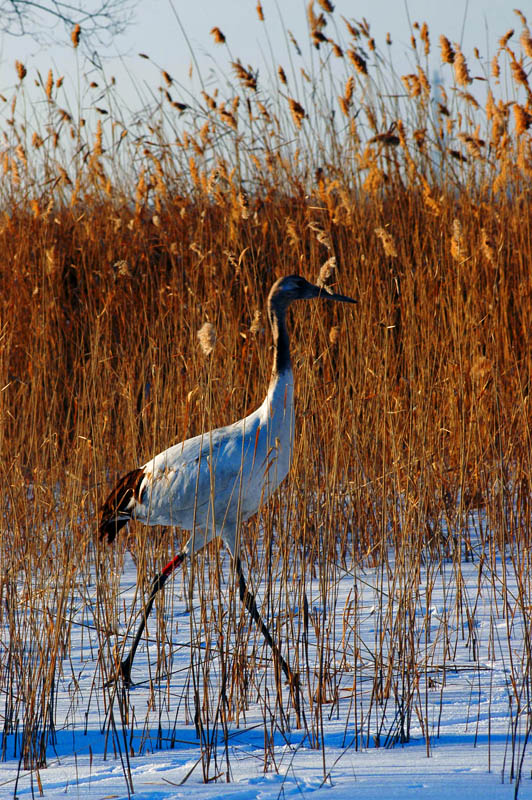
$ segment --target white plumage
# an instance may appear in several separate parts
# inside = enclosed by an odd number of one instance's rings
[[[263,404],[255,411],[240,421],[195,437],[174,446],[156,456],[142,467],[144,476],[139,488],[140,501],[134,501],[130,514],[146,524],[174,525],[186,530],[195,531],[193,544],[189,539],[186,552],[197,551],[216,535],[220,536],[234,555],[236,529],[240,520],[244,520],[256,513],[262,503],[268,499],[288,473],[292,451],[294,416],[293,411],[293,383],[291,370],[287,370],[271,384]]]
[[[254,514],[276,489],[289,472],[294,436],[294,390],[285,315],[288,306],[293,300],[316,298],[354,303],[352,299],[311,284],[300,276],[292,275],[280,279],[273,285],[268,298],[268,312],[274,343],[273,369],[267,395],[259,408],[238,422],[199,435],[169,448],[121,479],[102,507],[100,534],[112,542],[120,528],[132,519],[151,525],[176,526],[192,532],[183,550],[155,578],[139,629],[128,657],[120,665],[125,683],[130,684],[131,665],[155,597],[173,571],[187,555],[194,553],[216,536],[220,536],[232,554],[239,579],[241,599],[261,629],[295,692],[297,682],[274,642],[257,609],[253,596],[247,589],[242,570],[237,546],[240,523]]]

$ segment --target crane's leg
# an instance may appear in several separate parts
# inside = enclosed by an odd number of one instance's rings
[[[172,573],[185,559],[186,553],[182,551],[175,558],[168,562],[161,572],[156,577],[153,582],[151,592],[143,612],[143,616],[138,629],[132,646],[128,655],[120,664],[120,673],[126,686],[131,686],[131,669],[137,648],[143,633],[156,596],[159,590],[161,590]]]
[[[258,610],[254,596],[247,587],[242,568],[240,557],[236,555],[235,562],[235,566],[239,581],[240,597],[241,601],[244,605],[261,631],[266,641],[270,647],[281,668],[290,687],[290,688],[299,725],[300,708],[299,688],[299,678],[297,674],[292,672],[290,668],[280,652]]]
[[[235,561],[235,566],[239,581],[240,599],[261,631],[266,641],[270,647],[282,670],[289,685],[299,725],[300,711],[300,695],[299,676],[291,671],[273,639],[258,610],[254,596],[248,589],[243,572],[240,558],[236,556]],[[157,594],[164,586],[169,577],[174,571],[185,559],[187,552],[186,548],[170,561],[156,577],[153,582],[151,592],[143,612],[142,618],[131,648],[128,655],[120,664],[120,672],[125,686],[131,686],[131,670],[134,658]]]

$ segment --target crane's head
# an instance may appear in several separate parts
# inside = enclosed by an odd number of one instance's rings
[[[296,275],[290,275],[281,278],[274,284],[270,292],[269,299],[270,304],[279,306],[285,308],[292,302],[296,300],[303,299],[320,298],[324,300],[332,300],[341,302],[356,303],[357,301],[349,297],[331,291],[325,287],[321,287],[310,283],[303,277]]]

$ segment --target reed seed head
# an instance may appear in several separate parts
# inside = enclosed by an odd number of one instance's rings
[[[339,340],[340,334],[340,326],[333,326],[329,332],[329,342],[332,347],[336,346]]]
[[[461,223],[456,217],[453,221],[453,232],[451,242],[451,255],[454,260],[458,262],[463,262],[466,257],[464,246],[464,241]]]
[[[288,98],[289,107],[294,123],[299,130],[302,123],[306,116],[306,112],[300,103],[296,100],[292,98]]]
[[[456,44],[455,45],[456,51],[454,59],[454,65],[455,77],[458,84],[462,86],[466,86],[472,83],[472,80],[469,73],[465,57]]]
[[[458,133],[458,137],[464,144],[471,155],[475,158],[480,158],[482,155],[481,148],[485,147],[485,141],[478,137],[469,135],[462,132]]]
[[[408,74],[401,77],[401,81],[407,90],[410,98],[415,98],[421,94],[421,84],[419,79],[417,75],[413,74]]]
[[[210,322],[205,322],[198,332],[197,336],[202,350],[205,356],[209,356],[213,352],[216,341],[216,332],[214,327]]]
[[[250,214],[250,206],[248,193],[244,190],[241,190],[238,196],[238,200],[241,211],[241,218],[245,220],[249,218]]]
[[[27,166],[27,158],[25,149],[21,142],[16,146],[15,152],[19,160],[23,163],[26,168]]]
[[[236,131],[238,126],[236,118],[232,112],[225,107],[225,102],[218,107],[218,113],[223,122],[231,128]]]
[[[113,264],[113,268],[115,279],[127,278],[131,278],[131,273],[128,262],[122,259],[117,261]]]
[[[49,69],[48,75],[45,87],[45,93],[48,100],[52,100],[52,94],[54,82],[53,81],[53,76],[52,69]]]
[[[316,238],[320,244],[321,244],[325,247],[331,252],[333,251],[332,243],[329,234],[320,226],[314,222],[310,222],[308,225],[309,229],[313,231],[316,235]]]
[[[426,22],[424,22],[421,28],[420,37],[424,44],[424,54],[429,56],[430,50],[430,43],[429,32],[428,27]]]
[[[491,264],[496,264],[495,249],[494,245],[485,228],[482,228],[481,231],[482,236],[481,239],[481,250],[484,257],[487,262]]]
[[[359,74],[368,75],[366,60],[353,49],[351,48],[347,50],[347,55],[355,69]]]
[[[251,68],[245,69],[240,61],[232,62],[231,63],[232,68],[240,82],[245,86],[255,91],[257,90],[257,76],[252,72]]]
[[[499,41],[499,45],[501,49],[502,49],[506,48],[507,44],[510,39],[514,34],[514,29],[509,29],[505,34]]]
[[[318,276],[317,285],[321,287],[325,287],[328,283],[333,275],[333,273],[337,266],[335,257],[331,256],[326,262],[325,261],[320,269],[319,278]]]
[[[419,64],[418,66],[418,78],[421,86],[423,90],[426,94],[430,94],[430,83],[427,76],[425,72]]]
[[[528,89],[528,78],[526,73],[521,63],[517,61],[514,57],[512,57],[511,64],[511,68],[513,76],[515,82],[524,86]]]
[[[226,42],[226,38],[222,31],[221,31],[219,27],[213,27],[210,32],[213,37],[216,44],[223,44]]]
[[[76,24],[73,29],[71,33],[71,39],[74,49],[77,49],[79,45],[81,33],[81,29],[79,24]]]
[[[417,129],[413,131],[413,136],[417,146],[421,150],[425,144],[427,129],[422,127],[421,129]]]
[[[21,82],[26,76],[27,72],[26,68],[23,63],[17,60],[15,62],[15,66],[18,78]]]
[[[532,123],[532,115],[516,102],[513,107],[515,126],[515,130],[518,137],[525,133]]]
[[[392,235],[385,229],[381,227],[375,228],[375,233],[380,240],[382,244],[385,254],[386,255],[393,258],[397,257],[398,255],[394,239]]]
[[[345,86],[344,95],[345,102],[349,105],[351,102],[353,95],[355,82],[353,76],[350,76],[346,82]]]
[[[249,330],[252,335],[256,336],[260,330],[262,315],[260,310],[256,309],[254,313],[253,319]]]
[[[525,26],[523,31],[520,37],[520,43],[522,48],[524,52],[528,58],[532,59],[532,38],[528,26]]]
[[[455,55],[454,51],[448,39],[443,35],[439,36],[439,40],[441,51],[441,55],[442,63],[454,64]]]
[[[347,102],[343,96],[338,96],[338,102],[340,106],[342,112],[345,116],[349,116],[350,112],[350,106],[349,102]]]

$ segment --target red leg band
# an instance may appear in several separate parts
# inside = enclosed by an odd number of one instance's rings
[[[170,561],[166,565],[163,569],[161,574],[167,577],[182,563],[185,557],[185,553],[180,553]]]

